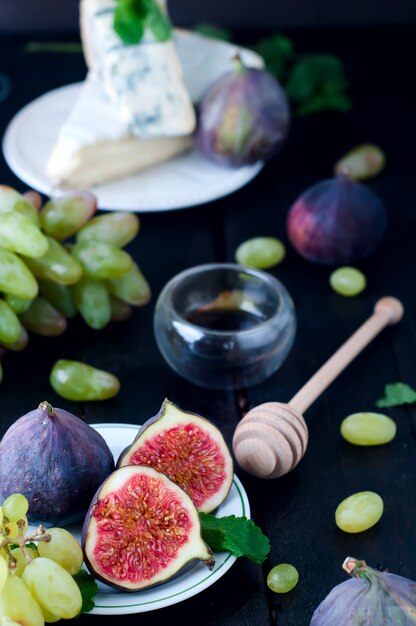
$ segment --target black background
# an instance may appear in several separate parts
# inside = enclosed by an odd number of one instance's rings
[[[251,0],[169,0],[168,5],[174,23],[178,25],[189,26],[202,21],[214,22],[228,27],[243,28],[269,27],[282,28],[297,26],[314,26],[352,24],[380,24],[416,22],[416,2],[412,0],[350,0],[346,1],[328,0]],[[0,32],[47,32],[52,29],[62,32],[77,32],[78,16],[78,0],[0,0]]]

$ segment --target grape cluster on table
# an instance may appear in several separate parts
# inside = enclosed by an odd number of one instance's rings
[[[139,267],[123,248],[136,237],[140,226],[138,217],[133,213],[117,212],[95,216],[97,208],[96,198],[89,192],[74,193],[50,199],[42,206],[41,196],[32,190],[22,194],[9,187],[0,186],[0,359],[9,351],[21,351],[28,343],[28,331],[45,336],[58,336],[66,330],[68,321],[79,313],[91,329],[101,330],[112,321],[123,321],[129,317],[133,306],[141,306],[147,303],[151,296],[150,288]],[[3,376],[0,362],[0,382]]]

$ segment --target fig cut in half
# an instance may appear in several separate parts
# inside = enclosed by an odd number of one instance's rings
[[[92,502],[84,523],[82,538],[85,562],[91,573],[101,581],[117,588],[128,591],[137,591],[164,582],[173,576],[189,562],[195,559],[202,560],[210,569],[215,564],[211,551],[202,538],[198,511],[189,496],[166,476],[152,468],[140,466],[127,466],[114,471],[103,483]]]
[[[117,467],[129,465],[143,465],[153,467],[166,475],[188,493],[199,511],[209,513],[218,507],[228,495],[233,479],[233,462],[227,445],[219,429],[208,420],[195,414],[183,411],[166,399],[157,415],[149,419],[141,428],[133,443],[121,453],[117,463]]]

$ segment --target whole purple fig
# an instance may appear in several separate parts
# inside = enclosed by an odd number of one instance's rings
[[[103,437],[90,426],[74,415],[62,409],[54,409],[46,402],[42,402],[37,409],[28,413],[20,418],[7,430],[0,443],[0,503],[13,493],[20,493],[26,496],[29,502],[28,519],[32,522],[54,523],[71,522],[81,519],[87,511],[92,498],[97,489],[114,468],[114,460],[112,454]]]
[[[340,174],[334,178],[320,182],[312,186],[298,198],[290,209],[287,220],[287,230],[290,241],[299,254],[310,261],[331,265],[338,265],[350,263],[366,256],[374,250],[380,243],[386,230],[387,218],[384,205],[380,198],[364,185],[354,181],[344,174]]]
[[[254,163],[268,158],[280,149],[284,143],[289,129],[290,111],[285,92],[272,75],[265,70],[245,67],[240,58],[236,57],[234,70],[221,77],[208,89],[200,104],[197,137],[197,144],[202,153],[208,158],[222,165],[237,167]]]
[[[348,557],[342,566],[353,578],[336,586],[317,608],[313,615],[310,626],[333,626],[337,624],[344,626],[355,626],[359,624],[366,626],[414,626],[416,622],[416,583],[408,579],[394,574],[377,571],[370,567],[363,561]]]

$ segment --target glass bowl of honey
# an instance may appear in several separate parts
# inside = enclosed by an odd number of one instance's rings
[[[273,374],[284,362],[293,344],[296,332],[296,316],[292,299],[284,285],[270,274],[259,270],[231,263],[213,263],[189,268],[173,277],[161,291],[156,305],[154,319],[154,332],[159,349],[165,360],[180,376],[197,385],[212,389],[235,389],[249,387],[261,382]]]

